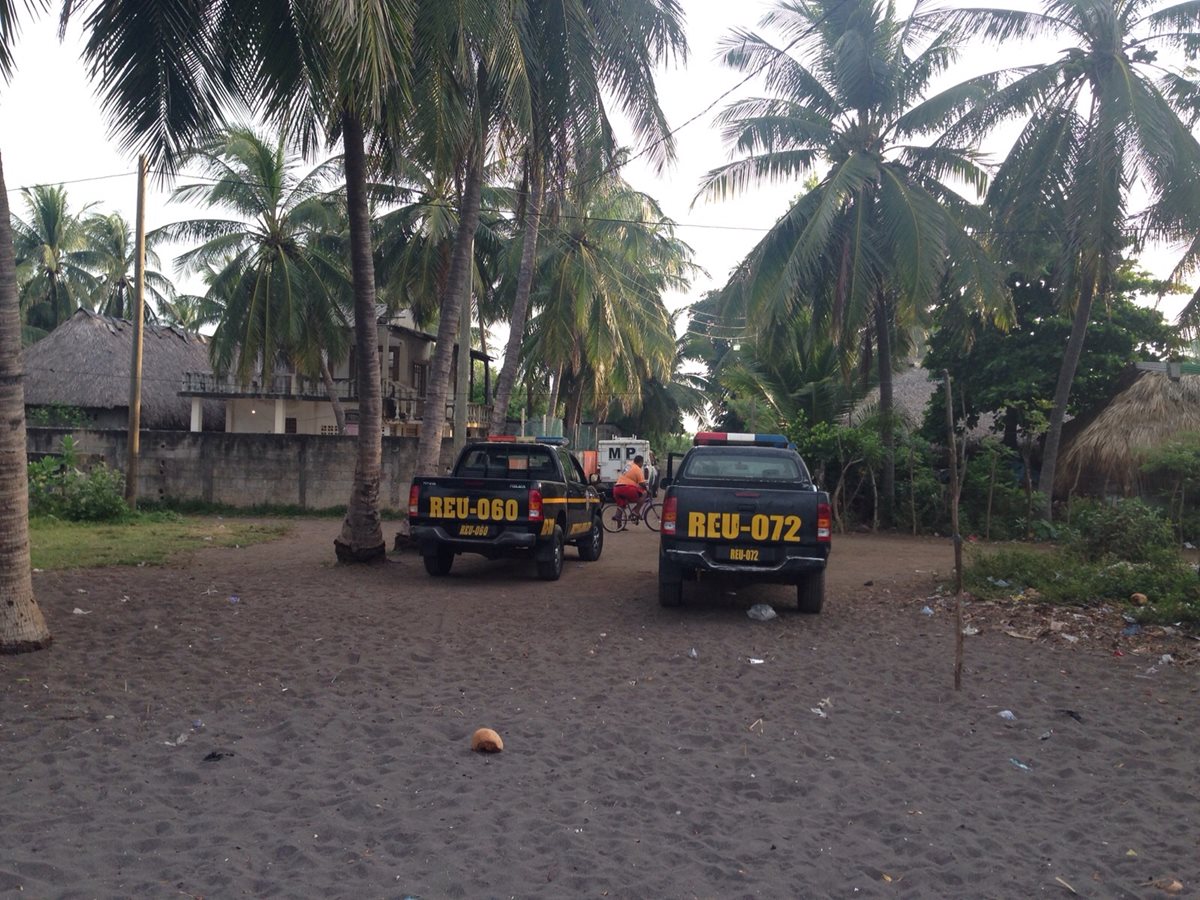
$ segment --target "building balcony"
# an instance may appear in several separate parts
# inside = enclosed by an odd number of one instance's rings
[[[189,372],[184,374],[180,395],[194,398],[217,399],[229,401],[242,400],[302,401],[324,403],[330,400],[323,381],[290,374],[278,374],[267,380],[257,378],[245,383],[234,377],[201,372]],[[425,419],[427,402],[424,396],[414,396],[412,387],[389,381],[383,384],[383,420],[386,427],[419,425]],[[334,390],[339,400],[352,405],[347,411],[347,420],[353,423],[358,417],[353,405],[358,402],[357,381],[349,379],[334,379]],[[468,403],[467,418],[468,427],[474,430],[487,427],[493,407],[489,404]],[[445,404],[445,421],[453,423],[455,403],[451,400]]]

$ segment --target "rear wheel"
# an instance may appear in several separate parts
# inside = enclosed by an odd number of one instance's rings
[[[659,601],[661,606],[666,607],[679,607],[682,603],[682,581],[659,581]]]
[[[562,528],[556,525],[551,539],[548,546],[543,550],[543,555],[538,558],[536,564],[538,577],[543,580],[554,581],[559,579],[562,573],[564,560],[564,542]]]
[[[825,570],[809,574],[797,585],[797,607],[799,612],[803,614],[817,614],[821,612],[823,605],[825,589]]]
[[[595,561],[601,556],[604,540],[604,530],[598,517],[593,517],[589,533],[577,544],[580,559],[586,561]]]
[[[604,529],[609,532],[614,533],[619,532],[625,529],[627,522],[627,515],[625,509],[615,504],[611,504],[604,507],[601,512],[601,522]]]
[[[661,508],[661,503],[652,503],[645,508],[643,515],[643,520],[650,529],[655,532],[659,532],[660,528]]]
[[[452,551],[442,548],[437,548],[434,552],[423,555],[423,563],[429,575],[439,577],[448,575],[453,565],[454,555]]]

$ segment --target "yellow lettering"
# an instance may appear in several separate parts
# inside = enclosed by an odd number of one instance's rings
[[[429,497],[429,516],[432,518],[442,518],[442,497]]]
[[[706,517],[704,513],[700,512],[690,512],[688,516],[688,527],[687,532],[689,537],[696,537],[703,538],[707,536],[705,525],[706,523]]]
[[[711,512],[706,515],[707,536],[711,538],[717,538],[721,535],[720,528],[720,513],[715,512]]]
[[[509,521],[517,521],[519,514],[519,505],[517,500],[513,499],[508,499],[505,504],[505,518]]]
[[[722,515],[722,526],[721,533],[723,538],[727,540],[734,540],[740,536],[740,516],[735,513],[726,513]]]
[[[764,541],[768,539],[770,525],[768,517],[764,515],[754,515],[751,521],[751,536],[756,541]]]
[[[800,530],[802,526],[802,521],[800,517],[796,516],[788,516],[785,521],[788,527],[784,540],[790,542],[800,542]]]
[[[771,540],[776,542],[780,540],[784,523],[784,516],[770,516],[773,527]]]
[[[470,497],[460,497],[455,499],[457,500],[457,518],[467,518],[470,514]]]
[[[504,501],[499,498],[494,498],[491,503],[491,518],[498,521],[503,519],[504,515]]]

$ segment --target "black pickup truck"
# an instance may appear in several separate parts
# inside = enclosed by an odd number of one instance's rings
[[[600,522],[601,501],[595,489],[588,484],[581,466],[566,447],[546,439],[493,438],[465,445],[450,477],[415,477],[410,488],[409,515],[412,539],[418,544],[428,574],[440,577],[449,574],[456,554],[477,553],[490,559],[525,555],[535,560],[539,578],[556,581],[562,573],[565,544],[575,544],[583,561],[594,561],[602,554],[604,532]]]
[[[668,470],[661,520],[659,570],[659,593],[662,606],[679,606],[682,601],[682,581],[719,575],[739,581],[796,584],[798,608],[803,613],[819,613],[823,605],[825,567],[830,550],[831,514],[828,495],[816,488],[800,455],[782,435],[705,432],[696,435],[694,445],[683,458],[677,473]]]

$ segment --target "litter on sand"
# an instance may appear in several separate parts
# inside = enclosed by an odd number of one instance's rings
[[[748,617],[757,621],[768,621],[777,617],[775,610],[769,604],[754,604],[747,612]]]

